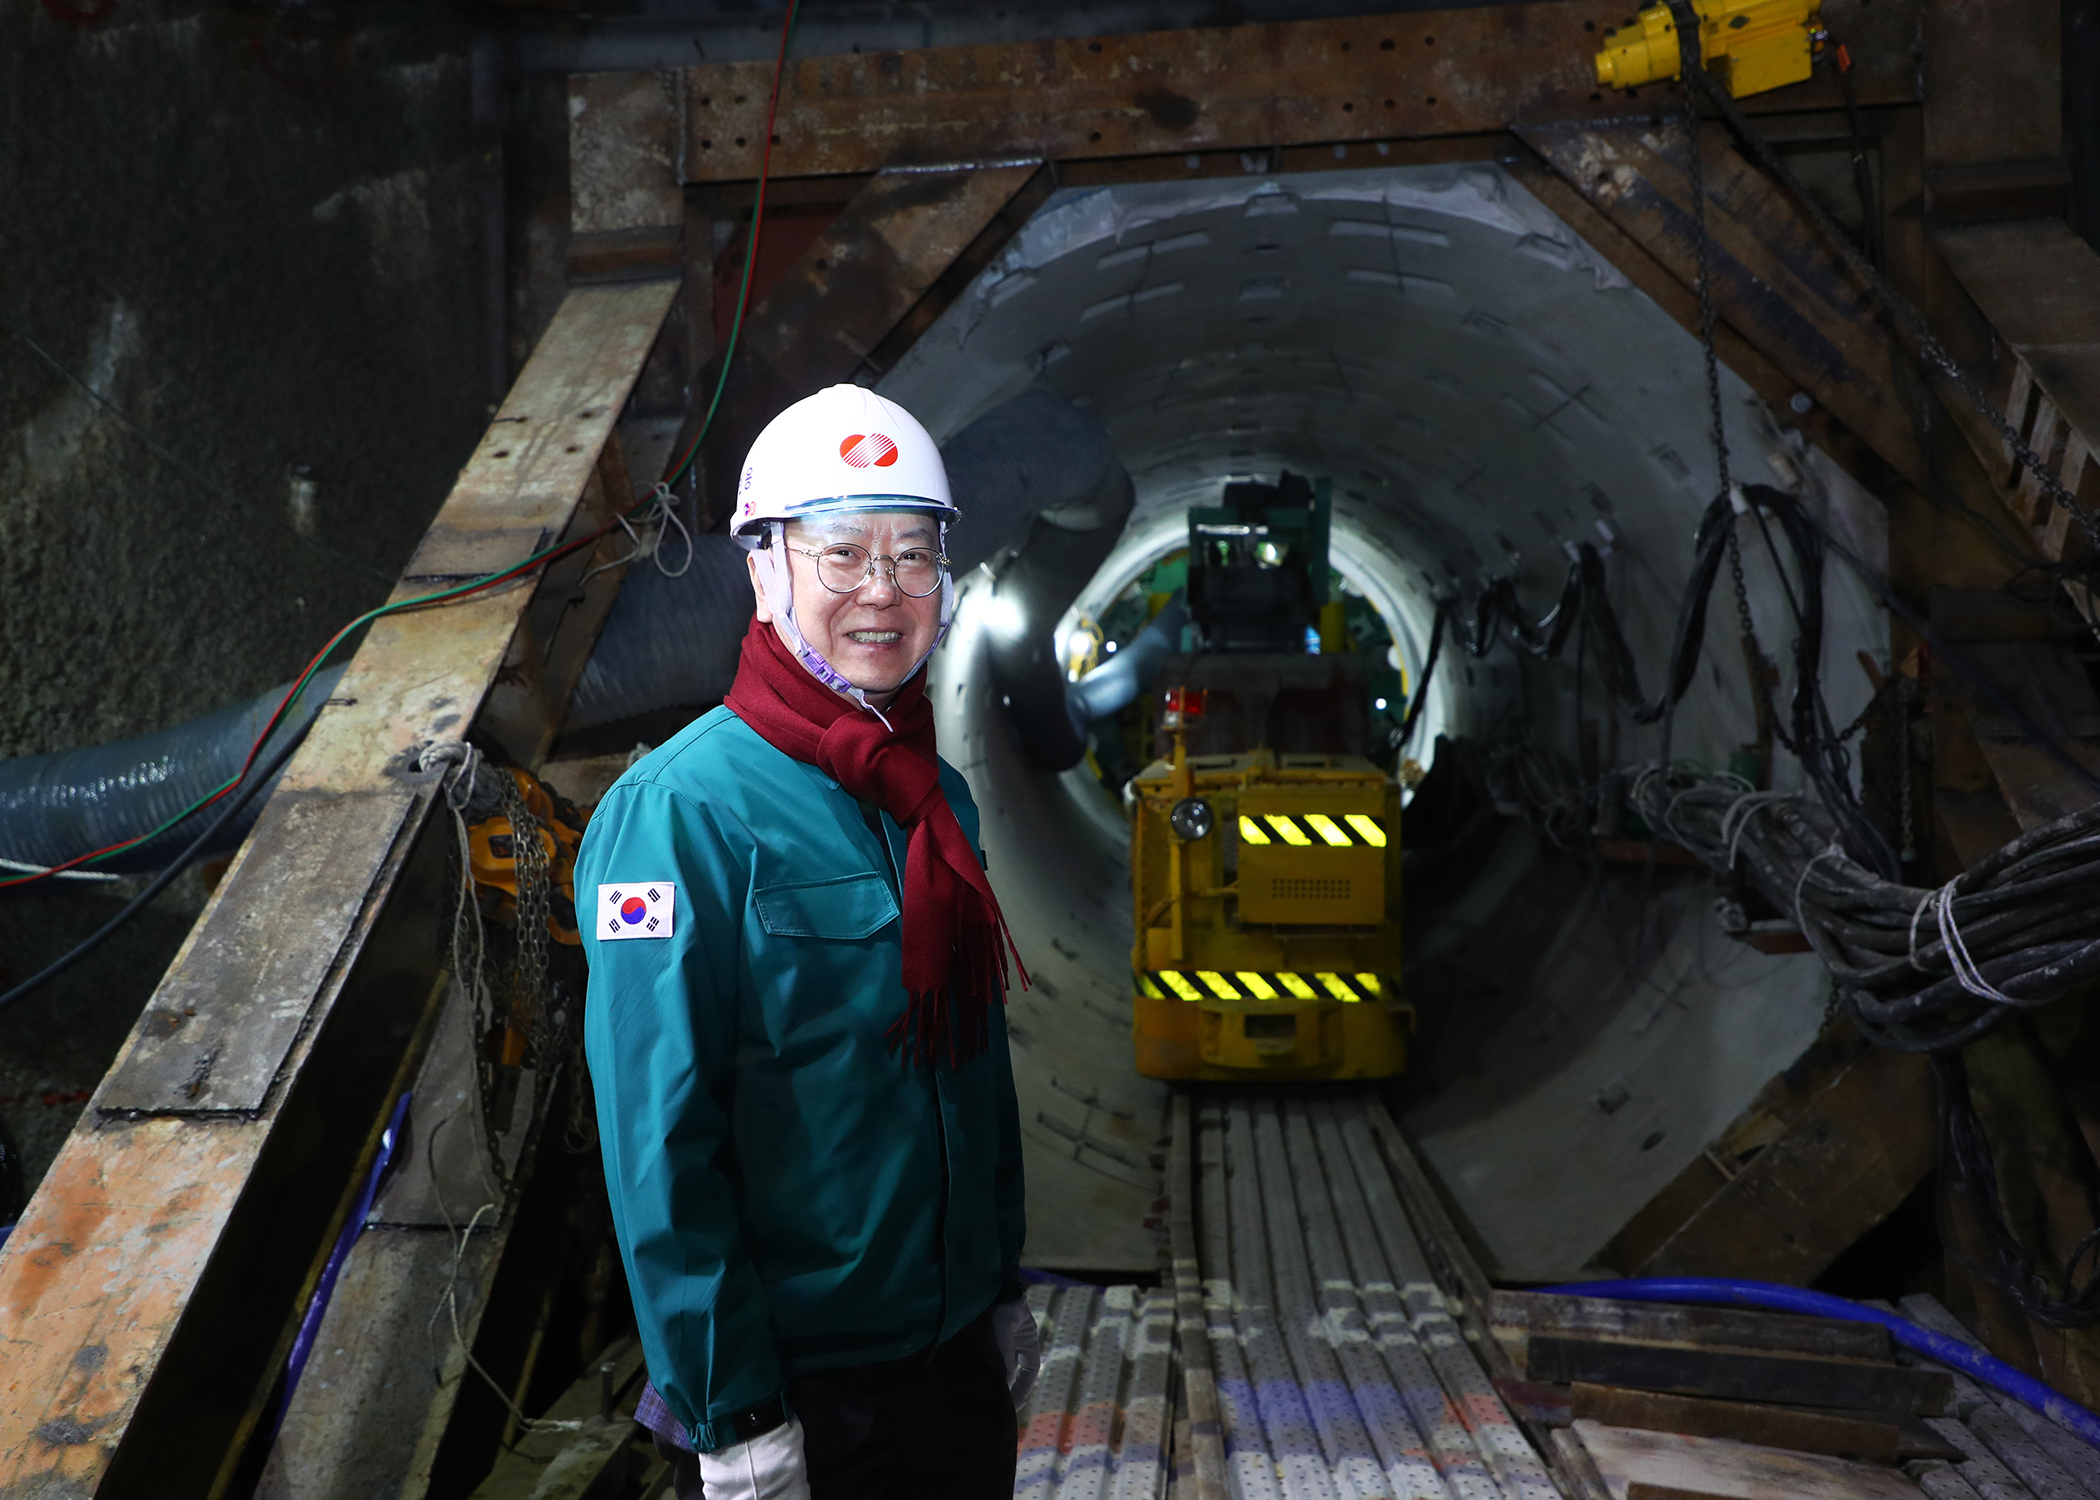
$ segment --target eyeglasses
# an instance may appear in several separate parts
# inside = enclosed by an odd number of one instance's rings
[[[888,563],[890,576],[900,592],[910,597],[924,597],[937,591],[946,575],[948,559],[932,549],[909,549],[893,557],[871,553],[856,544],[839,543],[817,550],[789,545],[789,550],[816,559],[818,580],[831,592],[845,594],[855,591],[874,578],[877,562]]]

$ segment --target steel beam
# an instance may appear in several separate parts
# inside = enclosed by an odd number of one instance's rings
[[[1896,399],[1894,373],[1900,356],[1872,298],[1781,191],[1711,130],[1700,134],[1706,224],[1715,310],[1768,360],[1862,439],[1909,483],[1922,483],[1925,476],[1914,427]],[[1518,132],[1572,187],[1676,278],[1696,287],[1697,229],[1686,131],[1675,110],[1669,119],[1519,128]]]
[[[1022,193],[1041,168],[1029,162],[975,170],[877,173],[751,312],[738,347],[736,377],[708,439],[707,495],[734,497],[742,457],[764,423],[784,407],[824,386],[852,379],[873,361],[895,359],[901,344],[932,320],[917,310],[940,285],[973,275],[1033,210],[1041,195]],[[704,372],[698,388],[711,390],[718,366]]]
[[[1992,331],[1998,367],[1979,370],[1985,395],[1996,404],[2053,478],[2090,510],[2100,501],[2100,352],[2100,255],[2058,221],[2028,220],[2010,223],[1938,228],[1931,243]],[[1946,402],[2005,505],[2045,558],[2055,562],[2082,554],[2087,544],[2068,512],[2051,500],[2035,473],[2016,459],[2010,447],[1969,402],[1950,390]],[[2073,601],[2083,601],[2083,588],[2072,585]]]
[[[1626,111],[1629,96],[1596,88],[1591,61],[1604,30],[1624,21],[1625,7],[1594,0],[1465,9],[797,59],[787,67],[775,130],[771,171],[784,178],[862,172],[900,163],[980,162],[1010,156],[1076,159],[1423,137],[1498,130],[1512,121],[1606,116]],[[757,177],[774,68],[770,60],[690,66],[682,78],[683,136],[681,168],[687,181],[733,181]],[[1915,6],[1859,7],[1846,31],[1863,103],[1913,102]],[[1834,75],[1745,101],[1759,110],[1836,108],[1843,103]]]
[[[342,1188],[411,1036],[441,950],[444,889],[439,845],[417,841],[436,789],[408,769],[418,746],[462,738],[487,695],[533,592],[530,583],[376,623],[106,1079],[0,1255],[0,1495],[205,1494],[266,1390],[309,1270],[341,1210]],[[566,528],[676,291],[674,282],[580,289],[569,296],[458,481],[395,598],[430,592],[432,566],[471,575],[505,564]],[[270,943],[253,943],[256,913],[269,913]]]

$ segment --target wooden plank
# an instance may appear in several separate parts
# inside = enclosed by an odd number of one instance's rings
[[[1462,9],[793,59],[783,81],[771,170],[788,178],[875,170],[888,164],[980,161],[1012,155],[1077,159],[1409,138],[1497,130],[1516,120],[1605,116],[1627,111],[1630,97],[1597,87],[1592,61],[1604,30],[1622,23],[1626,12],[1595,0]],[[684,72],[686,180],[741,181],[756,177],[774,64],[768,59],[692,66]],[[1909,102],[1917,96],[1909,59],[1916,10],[1905,4],[1848,7],[1845,22],[1863,103]],[[1820,74],[1811,82],[1743,102],[1752,110],[1837,108],[1843,103],[1836,78]]]
[[[1893,1211],[1937,1162],[1937,1139],[1930,1065],[1920,1056],[1877,1051],[1861,1056],[1677,1230],[1650,1252],[1630,1274],[1736,1276],[1807,1285],[1866,1231]]]
[[[1780,1314],[1744,1308],[1710,1307],[1498,1290],[1492,1296],[1491,1321],[1495,1336],[1522,1367],[1527,1339],[1539,1333],[1638,1342],[1804,1354],[1839,1359],[1889,1361],[1893,1351],[1886,1331],[1877,1325]]]
[[[1646,1344],[1533,1333],[1528,1343],[1525,1375],[1534,1381],[1615,1385],[1687,1395],[1882,1412],[1940,1414],[1952,1396],[1952,1379],[1943,1372],[1872,1363],[1753,1351]]]
[[[1878,305],[1782,192],[1731,147],[1717,128],[1702,132],[1700,144],[1716,310],[1766,357],[1913,484],[1925,475],[1914,429],[1896,394],[1897,351]],[[1686,285],[1696,285],[1696,242],[1686,131],[1674,110],[1668,119],[1516,128],[1519,135],[1602,213]]]
[[[1595,1461],[1570,1427],[1560,1427],[1552,1430],[1549,1440],[1556,1469],[1564,1485],[1573,1489],[1579,1500],[1615,1500],[1611,1490]]]
[[[1576,1382],[1571,1390],[1571,1412],[1575,1420],[1593,1420],[1608,1426],[1721,1438],[1831,1456],[1891,1460],[1898,1457],[1902,1428],[1897,1420],[1873,1420],[1835,1413],[1804,1411],[1764,1404],[1715,1400]]]
[[[1632,1430],[1584,1420],[1569,1429],[1588,1452],[1614,1497],[1672,1500],[1684,1496],[1715,1500],[1917,1500],[1919,1489],[1894,1470],[1837,1459],[1703,1437]]]
[[[736,376],[706,445],[707,493],[718,508],[734,495],[748,446],[766,422],[789,404],[828,385],[848,380],[1041,168],[1033,163],[976,170],[877,173],[751,312],[737,355]],[[712,386],[714,368],[702,377],[701,389]]]
[[[169,1495],[201,1494],[272,1372],[267,1364],[367,1123],[334,1132],[351,1102],[371,1110],[409,1038],[389,1012],[422,999],[439,949],[438,918],[414,909],[389,973],[360,963],[409,861],[431,788],[395,794],[404,753],[417,744],[461,738],[482,702],[530,595],[530,587],[376,622],[272,799],[290,802],[319,793],[395,798],[395,815],[361,826],[360,838],[389,851],[355,901],[326,906],[327,917],[303,925],[313,951],[329,955],[316,989],[230,997],[272,1035],[281,1011],[304,1021],[253,1116],[231,1121],[85,1113],[0,1256],[0,1489],[84,1494],[135,1483]],[[675,289],[647,285],[585,289],[569,296],[437,520],[458,529],[564,526]],[[220,884],[146,1013],[201,971],[233,972],[217,912],[251,905],[317,909],[322,886],[360,882],[373,867],[362,848],[339,845],[333,866],[291,865],[286,845],[250,842]],[[244,1046],[241,1027],[226,1026],[227,1055]],[[123,1053],[127,1060],[144,1041],[144,1018]],[[345,994],[357,996],[356,1014],[338,1013]]]

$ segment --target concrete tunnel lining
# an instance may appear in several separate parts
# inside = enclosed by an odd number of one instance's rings
[[[1493,162],[1058,191],[879,386],[945,439],[983,411],[1043,381],[1098,415],[1135,480],[1138,501],[1120,542],[1066,616],[1093,615],[1176,537],[1187,505],[1210,502],[1223,479],[1291,470],[1334,478],[1336,566],[1380,608],[1416,671],[1438,593],[1508,570],[1537,613],[1550,607],[1577,538],[1606,546],[1614,596],[1648,691],[1654,692],[1691,556],[1691,532],[1716,486],[1699,343]],[[1424,962],[1495,942],[1518,907],[1557,901],[1543,929],[1528,911],[1532,979],[1458,1019],[1478,1037],[1453,1077],[1411,1110],[1409,1124],[1502,1275],[1527,1279],[1571,1274],[1805,1048],[1822,1021],[1829,981],[1813,957],[1764,957],[1721,938],[1701,884],[1665,882],[1641,915],[1638,875],[1592,880],[1512,818],[1489,859],[1415,956]],[[1031,1263],[1105,1270],[1154,1268],[1158,1253],[1152,1216],[1166,1088],[1134,1074],[1128,1029],[1131,920],[1123,814],[1084,770],[1046,774],[1022,756],[990,680],[983,640],[992,569],[961,579],[958,626],[932,665],[941,741],[981,802],[990,868],[1036,983],[1009,1010],[1029,1169]],[[1446,653],[1428,727],[1475,737],[1517,724],[1566,755],[1574,744],[1574,674],[1566,663],[1520,662],[1504,647],[1477,663]],[[1794,489],[1869,560],[1885,554],[1879,507],[1821,455],[1783,432],[1755,395],[1724,369],[1723,414],[1737,478]],[[1723,577],[1698,682],[1676,717],[1674,754],[1716,767],[1755,732]],[[1886,657],[1886,623],[1862,585],[1834,567],[1827,582],[1826,685],[1835,721],[1849,723],[1870,693],[1853,653]],[[1759,637],[1776,657],[1793,637],[1771,562],[1751,545],[1743,554]],[[1604,743],[1608,762],[1629,765],[1657,754],[1656,732],[1621,724]],[[1798,770],[1782,755],[1774,783],[1798,787]]]

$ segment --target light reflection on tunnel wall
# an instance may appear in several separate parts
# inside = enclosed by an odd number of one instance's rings
[[[1658,684],[1699,517],[1715,486],[1698,344],[1503,173],[1487,164],[1136,186],[1057,194],[882,384],[941,437],[1040,379],[1090,408],[1104,423],[1136,485],[1137,503],[1121,542],[1074,606],[1093,617],[1152,560],[1182,543],[1190,504],[1214,504],[1225,478],[1293,471],[1334,480],[1336,561],[1407,641],[1415,675],[1437,595],[1507,571],[1537,614],[1551,606],[1575,541],[1608,545],[1612,593],[1649,692]],[[1162,1092],[1129,1071],[1127,1000],[1130,928],[1120,819],[1084,768],[1051,778],[1025,765],[986,685],[972,624],[988,589],[982,574],[965,581],[958,632],[934,662],[942,744],[978,794],[995,883],[1047,992],[1016,999],[1013,1014],[1039,1264],[1134,1264],[1150,1254],[1138,1184],[1104,1152],[1137,1151],[1156,1131]],[[1645,989],[1677,997],[1641,1035],[1639,1059],[1600,1060],[1579,1048],[1424,1144],[1500,1254],[1557,1274],[1669,1179],[1815,1031],[1823,979],[1812,961],[1693,957],[1673,938],[1634,971],[1586,968],[1578,945],[1558,967],[1580,1003],[1610,1007]],[[1446,653],[1423,738],[1517,728],[1573,757],[1573,675],[1568,664],[1519,662],[1505,649],[1476,664]],[[1747,387],[1727,376],[1723,410],[1738,479],[1787,483],[1806,475],[1808,498],[1869,557],[1883,553],[1878,509],[1815,454],[1791,448]],[[1724,578],[1697,684],[1675,725],[1676,753],[1716,766],[1754,730]],[[1834,719],[1849,723],[1868,693],[1854,650],[1885,656],[1885,624],[1857,585],[1833,575],[1825,663]],[[1596,1135],[1583,1069],[1613,1066],[1674,1081],[1638,1140]],[[1757,628],[1769,654],[1783,657],[1793,636],[1770,563],[1752,546],[1745,559]],[[1596,1164],[1543,1162],[1528,1178],[1498,1171],[1512,1129]],[[1603,745],[1622,764],[1654,755],[1655,733],[1622,726]],[[1565,1238],[1566,1266],[1546,1263],[1534,1219]],[[1703,919],[1703,898],[1673,908],[1691,933]],[[1660,1130],[1667,1148],[1637,1149]]]

